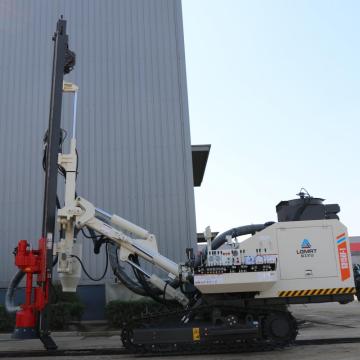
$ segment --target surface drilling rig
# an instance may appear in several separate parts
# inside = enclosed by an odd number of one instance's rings
[[[69,49],[65,19],[58,20],[54,39],[54,53],[49,126],[44,139],[44,159],[45,179],[43,227],[38,249],[30,249],[27,240],[20,240],[15,253],[15,263],[19,270],[11,282],[7,293],[6,304],[8,310],[16,313],[16,328],[13,336],[20,338],[40,338],[47,349],[57,348],[49,333],[48,310],[53,268],[57,270],[63,291],[75,292],[81,276],[82,266],[82,244],[78,235],[81,230],[88,229],[92,243],[96,255],[102,246],[107,248],[110,264],[115,275],[127,288],[140,295],[148,296],[169,306],[169,312],[134,319],[123,326],[121,339],[124,346],[134,352],[174,352],[187,350],[198,352],[253,349],[260,350],[286,346],[295,340],[297,333],[297,322],[288,310],[288,304],[298,304],[332,302],[347,303],[353,301],[356,290],[351,260],[347,228],[339,220],[340,207],[336,204],[324,204],[324,199],[312,197],[305,191],[300,191],[298,199],[282,201],[276,206],[278,221],[236,227],[221,234],[212,240],[210,227],[205,230],[206,248],[199,253],[190,248],[184,249],[185,261],[179,264],[162,255],[159,251],[155,234],[119,216],[99,208],[76,192],[77,157],[76,140],[76,109],[78,86],[64,82],[64,76],[72,70],[75,64],[75,53]],[[62,98],[64,91],[74,94],[74,112],[72,136],[68,153],[62,152],[63,132],[61,128],[61,114]],[[14,305],[14,290],[26,274],[26,302],[19,306]],[[58,171],[65,177],[65,199],[63,207],[57,197]],[[158,268],[159,272],[149,273],[146,262]],[[56,222],[59,228],[59,236],[55,235]],[[246,239],[240,242],[236,238],[245,235]],[[126,271],[130,267],[134,274]]]

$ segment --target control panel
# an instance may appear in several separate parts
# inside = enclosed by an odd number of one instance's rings
[[[207,257],[203,264],[196,269],[195,270],[195,274],[211,274],[245,272],[268,271],[272,271],[276,269],[277,261],[277,255],[267,253],[266,249],[256,249],[254,253],[247,253],[245,249],[233,248],[227,248],[219,250],[209,250],[207,253]]]

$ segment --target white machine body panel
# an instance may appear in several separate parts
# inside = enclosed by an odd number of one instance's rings
[[[277,280],[277,274],[273,271],[268,271],[266,272],[233,273],[221,274],[216,274],[196,275],[194,279],[194,284],[199,290],[206,289],[206,293],[221,293],[234,292],[234,288],[236,288],[236,292],[253,292],[264,291],[271,288]]]
[[[279,263],[280,276],[280,280],[306,279],[311,277],[316,278],[336,277],[338,273],[338,269],[336,265],[336,260],[335,247],[333,241],[334,238],[331,226],[312,226],[302,227],[300,223],[300,227],[288,228],[284,227],[277,229],[277,238],[279,257],[281,259]]]
[[[242,292],[256,292],[256,298],[274,298],[285,292],[296,291],[300,294],[310,290],[335,289],[335,293],[342,293],[342,289],[354,287],[354,283],[347,228],[338,220],[332,219],[330,220],[319,220],[276,223],[257,233],[235,246],[237,251],[231,250],[229,255],[229,244],[223,251],[228,255],[224,257],[222,253],[209,254],[214,256],[208,260],[208,267],[195,274],[194,281],[196,287],[203,293]]]

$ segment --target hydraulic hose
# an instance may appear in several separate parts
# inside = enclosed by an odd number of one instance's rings
[[[109,256],[110,264],[114,274],[123,284],[126,287],[133,292],[139,295],[144,296],[148,296],[153,297],[158,295],[161,296],[163,295],[163,291],[155,287],[150,283],[143,277],[133,268],[136,279],[134,279],[128,275],[127,270],[121,264],[118,258],[118,253],[119,245],[109,241]],[[99,209],[97,209],[96,217],[110,225],[108,216],[103,214],[103,211],[99,211]],[[175,288],[179,288],[180,284],[178,278],[169,282],[169,285]],[[97,249],[102,245],[95,240],[94,242],[94,246],[95,254]],[[89,229],[91,238],[96,239],[95,233]]]
[[[122,266],[121,266],[119,261],[118,260],[118,256],[117,251],[118,247],[114,244],[110,243],[109,246],[109,258],[111,267],[115,276],[130,290],[139,295],[143,296],[147,296],[147,294],[145,290],[142,285],[135,281],[126,273],[126,269]]]
[[[255,224],[242,226],[230,229],[216,236],[213,240],[211,244],[212,250],[216,250],[226,242],[226,238],[229,234],[233,238],[244,235],[253,234],[264,229],[271,225],[275,222],[268,222],[264,224]],[[202,260],[205,260],[207,256],[207,247],[205,247],[195,260],[195,267],[199,266]]]
[[[15,295],[15,291],[25,274],[23,271],[19,270],[14,276],[11,281],[7,289],[5,297],[5,308],[8,313],[15,313],[20,310],[20,306],[15,305],[14,300]]]
[[[22,270],[18,270],[18,271],[11,280],[6,292],[5,297],[5,308],[7,312],[11,314],[21,310],[20,306],[15,305],[15,291],[18,286],[22,280],[24,278],[25,274]],[[56,255],[53,261],[53,267],[57,263],[58,257]]]
[[[148,296],[152,297],[157,295],[162,296],[163,292],[159,289],[154,287],[151,283],[148,283],[146,279],[142,278],[142,282],[146,282],[146,286],[145,284],[131,278],[127,273],[126,269],[122,266],[118,260],[118,255],[117,253],[118,245],[109,242],[109,258],[111,267],[115,276],[123,283],[125,287],[137,294],[143,296]],[[168,284],[176,289],[179,285],[179,281],[176,279]]]

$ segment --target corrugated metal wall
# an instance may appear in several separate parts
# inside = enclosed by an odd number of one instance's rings
[[[80,85],[78,109],[78,146],[80,158],[78,193],[92,201],[97,206],[119,214],[156,234],[162,253],[177,261],[184,258],[185,247],[195,244],[196,235],[188,111],[181,6],[180,0],[0,0],[0,154],[0,204],[1,208],[0,225],[1,236],[0,269],[0,287],[5,286],[15,270],[11,254],[19,239],[36,240],[40,234],[43,190],[42,153],[42,137],[48,123],[52,53],[53,45],[51,39],[59,15],[63,14],[68,23],[70,46],[77,54],[77,68],[66,78]],[[104,267],[103,257],[93,255],[91,245],[87,244],[84,249],[86,266],[93,275],[100,275]],[[71,99],[66,94],[63,109],[63,127],[70,129]]]

